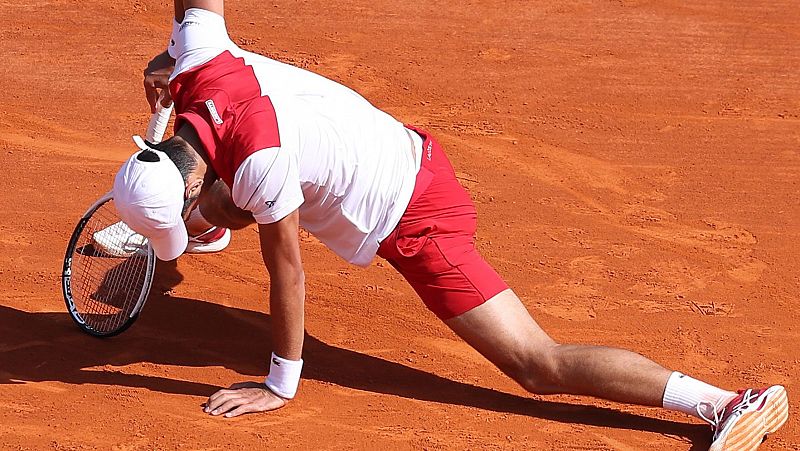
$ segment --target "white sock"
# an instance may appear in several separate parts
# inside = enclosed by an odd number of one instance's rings
[[[700,418],[696,407],[702,402],[709,403],[715,406],[723,407],[731,400],[736,397],[736,393],[718,388],[678,372],[673,372],[668,380],[664,394],[663,403],[663,407],[667,409],[679,411]],[[702,413],[708,418],[713,418],[713,410],[706,408]]]

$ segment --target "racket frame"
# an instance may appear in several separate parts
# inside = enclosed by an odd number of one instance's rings
[[[102,206],[113,198],[112,192],[108,192],[97,200],[83,215],[79,220],[71,236],[64,259],[62,273],[62,291],[69,315],[80,329],[93,336],[100,337],[111,337],[124,331],[133,324],[144,306],[152,285],[156,260],[153,250],[148,241],[147,248],[147,259],[145,279],[141,292],[134,307],[126,320],[116,329],[104,332],[99,331],[86,324],[75,304],[72,292],[72,260],[82,233],[94,213]]]

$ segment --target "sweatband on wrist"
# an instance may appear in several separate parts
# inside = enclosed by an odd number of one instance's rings
[[[299,384],[303,363],[302,359],[297,361],[284,359],[272,353],[269,373],[265,381],[266,386],[274,393],[282,398],[291,399],[295,396]]]

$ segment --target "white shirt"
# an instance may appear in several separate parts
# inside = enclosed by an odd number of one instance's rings
[[[268,97],[274,109],[280,140],[279,148],[262,149],[251,154],[236,167],[231,188],[234,203],[239,207],[252,212],[257,222],[263,224],[274,223],[299,208],[300,224],[337,254],[349,262],[365,266],[374,258],[380,243],[397,225],[411,198],[422,155],[422,143],[419,136],[348,88],[316,74],[241,49],[229,39],[223,17],[209,11],[193,8],[186,11],[182,24],[174,23],[169,53],[177,61],[170,81],[192,69],[204,70],[226,51],[251,67],[263,95]],[[213,120],[224,120],[226,112],[211,112]]]

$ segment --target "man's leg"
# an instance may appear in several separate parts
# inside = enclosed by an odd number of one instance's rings
[[[498,274],[476,251],[474,237],[477,226],[477,215],[470,197],[457,180],[455,173],[440,145],[425,132],[417,130],[424,142],[418,148],[428,150],[418,174],[412,199],[395,230],[381,242],[378,254],[389,261],[408,281],[429,309],[445,321],[448,326],[502,370],[531,392],[543,394],[563,393],[589,395],[622,402],[656,406],[664,405],[681,411],[694,412],[698,402],[734,397],[733,393],[724,391],[688,377],[673,377],[674,373],[635,353],[606,347],[560,344],[551,339],[531,317],[520,301]]]
[[[472,310],[443,321],[458,335],[530,392],[541,394],[554,394],[561,393],[593,396],[618,402],[663,407],[697,416],[711,423],[714,433],[710,451],[734,450],[739,451],[755,450],[766,435],[776,431],[788,420],[788,401],[785,388],[779,385],[758,389],[741,390],[738,395],[676,372],[672,372],[638,354],[625,350],[599,346],[559,344],[554,341],[539,327],[513,292],[508,288]]]
[[[788,403],[784,387],[778,385],[766,388],[745,390],[738,395],[676,372],[672,372],[636,353],[600,346],[561,344],[551,339],[532,318],[515,294],[475,249],[476,212],[469,196],[459,183],[441,147],[427,133],[418,130],[427,152],[418,175],[412,199],[395,230],[381,242],[378,254],[384,258],[404,276],[430,310],[444,321],[450,328],[508,375],[532,393],[545,394],[560,393],[586,395],[627,403],[663,407],[701,417],[712,424],[715,432],[711,450],[754,450],[765,435],[777,430],[788,418]]]
[[[530,392],[540,394],[565,394],[588,395],[620,402],[661,407],[666,384],[672,372],[638,354],[625,350],[600,346],[560,344],[551,339],[533,319],[514,293],[509,288],[484,303],[465,313],[444,321],[452,330],[499,368]]]

